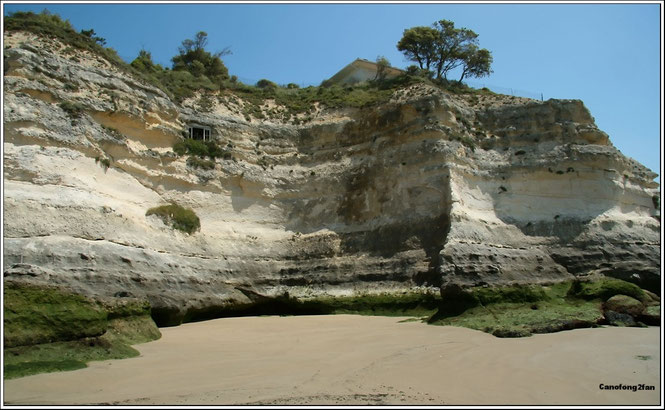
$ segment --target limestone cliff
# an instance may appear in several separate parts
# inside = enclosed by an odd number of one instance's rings
[[[660,214],[654,173],[617,151],[579,100],[538,101],[501,95],[454,95],[421,83],[395,91],[389,103],[362,109],[329,109],[317,106],[308,122],[297,124],[276,119],[245,118],[240,109],[244,103],[227,92],[218,96],[206,110],[200,110],[197,97],[176,105],[160,90],[128,75],[98,56],[69,50],[64,44],[23,32],[5,33],[4,114],[4,277],[65,285],[86,294],[148,297],[158,323],[169,324],[226,306],[251,305],[251,294],[304,297],[431,288],[450,282],[468,285],[556,282],[594,273],[629,280],[656,291],[660,280]],[[217,160],[214,169],[193,168],[171,150],[191,121],[211,127],[212,137],[231,149],[233,159]],[[146,217],[147,209],[173,201],[193,209],[201,219],[201,230],[191,236],[172,229],[155,216]]]

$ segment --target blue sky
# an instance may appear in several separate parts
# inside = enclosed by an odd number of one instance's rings
[[[223,58],[230,72],[249,84],[265,77],[280,84],[292,82],[304,85],[317,85],[357,57],[375,60],[378,55],[386,56],[393,66],[403,68],[410,64],[395,47],[404,30],[414,26],[429,25],[440,19],[453,20],[457,27],[466,27],[478,33],[480,46],[491,51],[494,59],[492,76],[480,79],[469,79],[474,86],[486,86],[500,92],[546,98],[581,99],[590,110],[599,128],[608,133],[611,140],[618,149],[660,174],[661,138],[661,4],[472,4],[228,4],[4,4],[4,14],[17,10],[32,10],[38,12],[46,8],[71,22],[77,30],[92,28],[129,63],[143,47],[151,53],[155,61],[168,67],[182,40],[193,37],[197,31],[207,31],[209,40],[207,50],[214,51],[229,47],[233,53]]]

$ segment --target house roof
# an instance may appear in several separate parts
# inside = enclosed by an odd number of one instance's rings
[[[364,59],[358,58],[350,63],[335,74],[328,80],[335,82],[339,81],[351,73],[358,68],[363,68],[376,71],[378,69],[378,65],[374,62]],[[399,75],[405,72],[400,69],[393,67],[387,67],[386,74],[391,77]]]

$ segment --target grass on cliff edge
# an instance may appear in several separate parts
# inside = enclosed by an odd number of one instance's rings
[[[465,327],[483,331],[499,337],[519,337],[528,336],[534,333],[548,333],[582,327],[596,327],[603,318],[602,303],[616,294],[624,294],[643,301],[646,296],[638,286],[621,280],[608,278],[590,282],[577,281],[561,283],[550,286],[513,286],[494,288],[476,288],[468,291],[454,301],[442,301],[441,309],[427,322],[436,325],[447,325]]]
[[[4,287],[4,336],[5,348],[3,352],[4,378],[9,379],[40,373],[78,369],[85,367],[88,361],[126,358],[137,356],[138,352],[129,345],[158,339],[161,335],[150,316],[150,306],[145,302],[126,300],[112,304],[88,299],[81,296],[55,288],[7,282]]]

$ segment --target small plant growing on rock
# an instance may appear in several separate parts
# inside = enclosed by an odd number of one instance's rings
[[[208,113],[213,111],[214,109],[214,105],[215,105],[213,100],[208,94],[204,94],[199,98],[198,103],[198,107],[201,111],[206,112]]]
[[[84,110],[84,106],[80,104],[67,101],[63,101],[59,106],[64,111],[73,119],[77,119],[80,118]]]
[[[120,139],[123,139],[124,137],[122,133],[116,129],[116,128],[103,125],[102,124],[102,128],[107,132],[113,136]]]
[[[468,136],[464,135],[455,135],[450,138],[453,140],[461,142],[463,145],[469,148],[473,151],[475,152],[476,144],[474,139]]]
[[[173,203],[172,204],[151,208],[146,212],[146,216],[155,215],[159,216],[163,220],[166,225],[169,225],[173,228],[189,234],[192,234],[200,229],[200,220],[193,210],[185,208],[177,204]]]
[[[95,162],[101,165],[105,172],[107,171],[111,164],[111,161],[107,158],[103,158],[99,156],[98,156],[96,157],[95,158]]]
[[[194,168],[198,168],[206,170],[211,170],[215,168],[215,162],[210,160],[201,159],[196,157],[190,157],[187,161],[187,165]]]
[[[231,152],[220,146],[214,141],[203,141],[186,138],[184,140],[176,142],[173,147],[174,152],[179,155],[184,155],[188,154],[193,156],[197,156],[202,159],[208,157],[213,160],[217,158],[232,159],[232,155]]]

